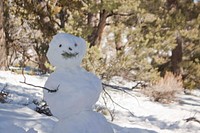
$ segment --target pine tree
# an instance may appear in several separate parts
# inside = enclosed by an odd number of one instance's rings
[[[0,61],[0,68],[2,69],[6,69],[7,67],[7,48],[5,40],[4,24],[4,5],[3,1],[0,1],[0,52],[1,56]]]
[[[158,1],[141,1],[138,11],[137,21],[135,29],[131,33],[130,37],[131,41],[130,45],[136,53],[135,54],[140,61],[149,58],[151,59],[151,66],[155,69],[157,68],[161,73],[165,73],[165,71],[171,71],[175,74],[182,75],[185,88],[195,88],[200,86],[199,81],[200,74],[196,71],[200,71],[199,64],[199,48],[200,36],[199,15],[200,9],[198,4],[196,4],[191,0],[184,1],[176,0],[171,0],[163,1],[165,0],[157,2]],[[150,65],[148,64],[138,67],[143,68],[147,65]]]

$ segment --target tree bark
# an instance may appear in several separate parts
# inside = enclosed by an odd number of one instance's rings
[[[115,38],[114,42],[115,40],[115,45],[116,51],[121,51],[123,49],[122,40],[121,32],[122,34],[121,29],[120,29],[114,32]],[[117,23],[115,26],[117,27]]]
[[[100,19],[97,27],[95,28],[94,29],[91,36],[88,37],[88,39],[90,43],[90,47],[98,45],[96,46],[99,46],[100,45],[103,32],[104,29],[106,25],[106,21],[109,14],[106,10],[102,10],[100,13]]]
[[[171,62],[172,64],[172,72],[176,75],[181,75],[182,73],[182,69],[180,65],[180,64],[182,61],[182,55],[183,57],[182,49],[182,45],[183,41],[180,35],[178,33],[177,39],[176,37],[177,45],[175,48],[175,49],[172,50]]]
[[[37,54],[38,59],[37,60],[38,65],[40,70],[44,73],[48,72],[49,71],[47,67],[46,68],[45,63],[47,60],[46,53],[42,52],[46,50],[44,49],[47,49],[48,46],[44,44],[40,46],[38,45],[35,46],[35,44],[33,47],[35,51]],[[37,45],[37,42],[36,43]]]
[[[7,67],[7,49],[5,39],[4,24],[4,17],[3,13],[4,15],[3,1],[1,0],[0,3],[0,56],[1,54],[0,63],[0,69],[4,69],[3,70],[7,69],[8,65]]]

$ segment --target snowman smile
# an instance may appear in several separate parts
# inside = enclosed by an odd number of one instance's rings
[[[77,52],[73,53],[68,52],[64,51],[63,52],[61,55],[64,56],[62,57],[66,59],[69,58],[75,57],[79,54]]]

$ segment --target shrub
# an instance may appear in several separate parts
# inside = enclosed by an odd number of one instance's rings
[[[135,56],[131,51],[126,51],[125,53],[122,49],[122,51],[118,51],[116,52],[113,48],[110,52],[109,50],[111,49],[105,49],[104,54],[103,54],[97,46],[96,46],[89,48],[85,57],[83,61],[83,67],[87,70],[94,73],[100,77],[100,78],[108,81],[112,79],[112,77],[117,76],[123,77],[125,79],[131,81],[137,81],[152,82],[156,80],[159,76],[160,74],[157,69],[158,68],[153,68],[151,64],[148,62],[146,58],[140,59],[136,57]],[[106,51],[108,52],[106,54],[105,50]],[[108,55],[111,54],[112,56]]]
[[[0,92],[0,103],[5,103],[6,101],[7,94],[3,92]]]
[[[169,103],[175,100],[176,96],[176,94],[182,91],[183,89],[182,81],[181,76],[175,76],[170,72],[166,72],[165,76],[162,78],[157,82],[150,87],[143,90],[144,94],[145,94],[150,97],[151,97],[153,101],[164,103]]]

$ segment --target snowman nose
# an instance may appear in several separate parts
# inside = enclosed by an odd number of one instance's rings
[[[72,49],[73,48],[69,47],[69,50],[72,51]]]

